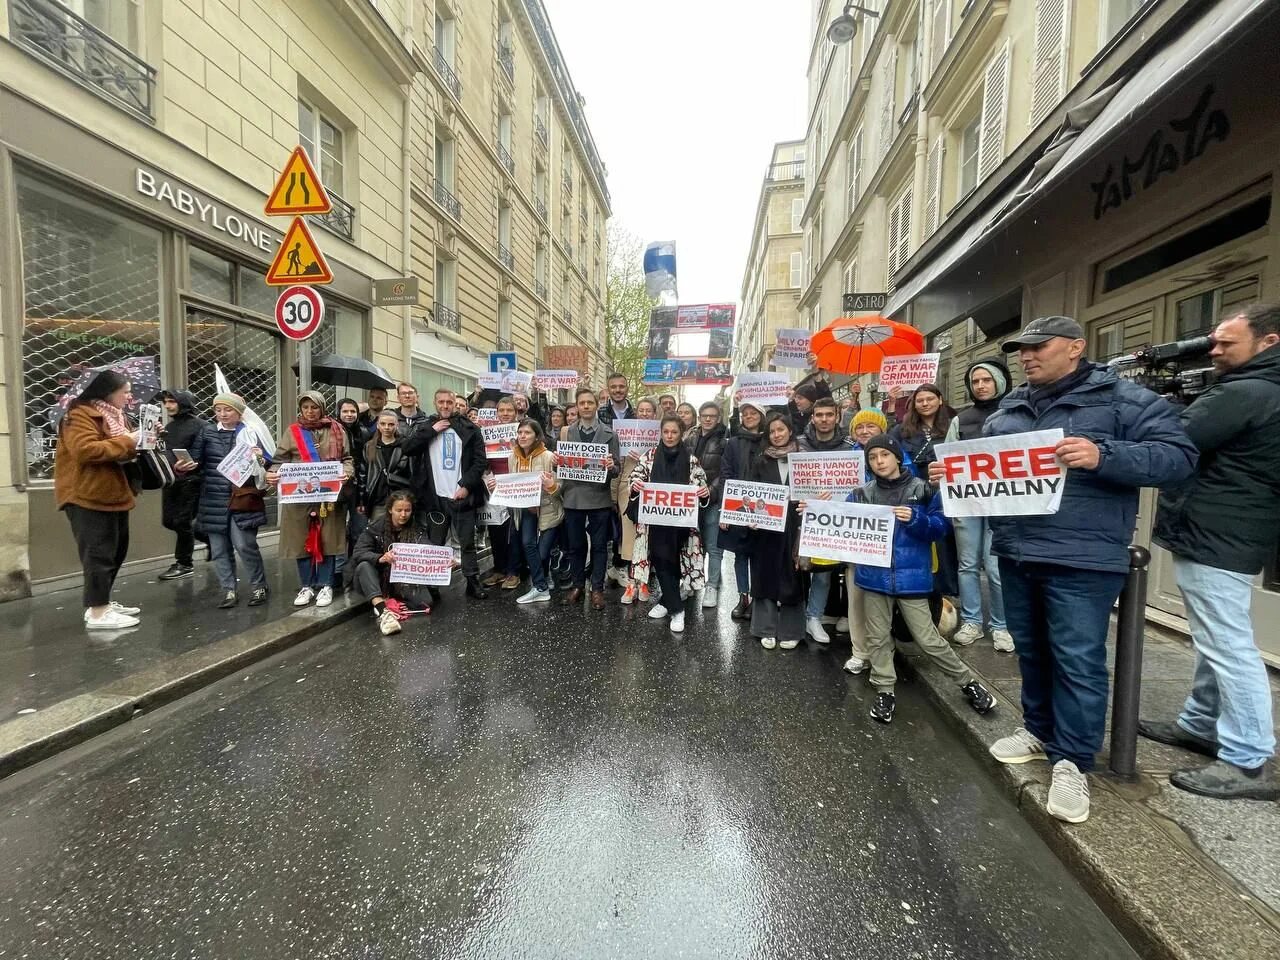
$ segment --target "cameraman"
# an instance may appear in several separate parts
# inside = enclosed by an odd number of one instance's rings
[[[1265,665],[1254,642],[1250,616],[1253,579],[1275,549],[1280,530],[1280,304],[1254,304],[1218,324],[1210,354],[1218,379],[1183,412],[1181,420],[1201,455],[1195,477],[1161,493],[1152,539],[1174,555],[1175,573],[1184,601],[1197,657],[1193,687],[1176,722],[1142,721],[1138,729],[1145,737],[1215,758],[1205,766],[1172,772],[1170,782],[1183,790],[1213,798],[1278,799],[1280,788],[1271,759],[1275,751],[1271,693]]]

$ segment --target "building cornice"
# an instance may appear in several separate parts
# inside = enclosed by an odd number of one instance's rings
[[[330,0],[338,15],[398,85],[410,84],[417,73],[425,69],[425,62],[408,49],[384,18],[368,0]]]

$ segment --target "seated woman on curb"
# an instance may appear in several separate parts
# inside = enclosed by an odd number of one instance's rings
[[[395,614],[387,609],[386,600],[393,597],[407,604],[410,608],[430,612],[432,603],[438,601],[438,590],[434,587],[425,588],[430,594],[430,603],[421,597],[423,588],[408,584],[390,584],[391,567],[393,560],[392,546],[396,543],[430,543],[426,529],[417,522],[414,496],[407,491],[401,490],[391,494],[386,501],[385,513],[366,527],[352,553],[352,561],[355,565],[354,582],[361,595],[371,600],[380,631],[385,636],[400,632],[402,626]]]

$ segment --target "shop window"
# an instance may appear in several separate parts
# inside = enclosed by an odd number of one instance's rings
[[[1097,330],[1095,343],[1094,358],[1095,362],[1105,362],[1124,353],[1124,322],[1109,324]]]
[[[1242,308],[1257,299],[1259,279],[1256,275],[1236,282],[1178,300],[1176,304],[1176,338],[1183,339],[1207,335],[1228,313],[1232,308]]]
[[[448,389],[463,397],[467,396],[471,389],[470,380],[462,376],[436,369],[414,361],[412,365],[413,383],[419,392],[420,402],[423,409],[434,411],[434,394],[437,389]]]
[[[217,301],[230,303],[234,302],[235,266],[232,262],[197,248],[191,248],[189,257],[190,279],[190,288],[193,293]]]
[[[268,285],[265,280],[265,275],[252,268],[241,266],[238,271],[237,297],[236,303],[240,306],[268,317],[273,317],[276,303],[279,297],[280,288]]]
[[[51,478],[60,400],[77,381],[87,379],[90,370],[136,358],[149,359],[155,386],[160,382],[160,234],[24,176],[18,176],[17,192],[22,258],[24,305],[22,352],[25,427],[29,478]]]

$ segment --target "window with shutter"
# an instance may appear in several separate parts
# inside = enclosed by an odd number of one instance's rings
[[[1034,37],[1033,84],[1030,119],[1030,126],[1033,130],[1066,95],[1070,4],[1069,0],[1037,0]]]
[[[791,218],[791,232],[796,233],[802,230],[804,203],[802,198],[797,197],[792,199]]]
[[[789,285],[793,288],[800,288],[802,280],[803,257],[802,253],[797,251],[790,254],[789,273]]]
[[[846,263],[843,275],[843,293],[851,293],[857,291],[857,279],[858,275],[857,254],[856,249],[851,257],[850,261]]]
[[[935,231],[939,225],[942,195],[942,175],[944,164],[945,134],[939,134],[928,149],[926,161],[926,197],[924,213],[924,225],[923,236],[927,237]]]
[[[896,275],[901,266],[905,263],[909,255],[912,190],[907,186],[891,204],[889,210],[888,236],[889,244],[887,261],[888,265],[887,290],[891,291],[895,288]]]
[[[946,51],[950,41],[951,17],[951,9],[953,0],[932,0],[931,19],[932,17],[930,54],[929,61],[929,75],[932,76]]]
[[[851,139],[847,160],[848,166],[847,173],[848,185],[847,183],[848,208],[851,213],[857,203],[861,190],[861,173],[863,154],[863,132],[860,126],[853,135]]]
[[[888,44],[884,64],[882,68],[881,83],[882,98],[878,150],[878,155],[881,160],[886,156],[893,141],[896,128],[895,119],[896,45]]]
[[[980,180],[985,178],[998,167],[1004,157],[1009,87],[1010,55],[1010,44],[1007,39],[998,52],[991,58],[985,70],[979,145],[978,171]]]

